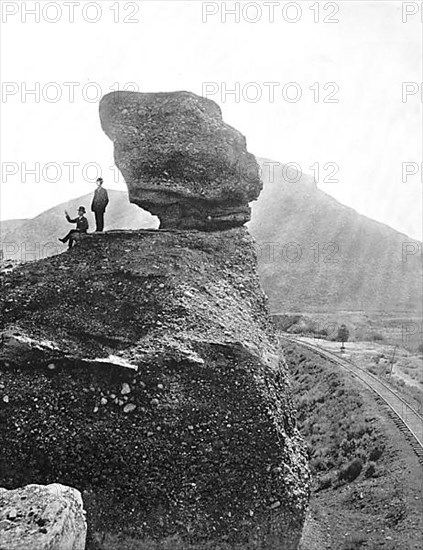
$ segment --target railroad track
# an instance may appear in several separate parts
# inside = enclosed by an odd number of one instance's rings
[[[340,357],[336,354],[321,347],[301,340],[297,338],[280,335],[280,338],[290,341],[309,349],[318,355],[329,361],[340,366],[362,382],[376,394],[376,401],[387,409],[389,415],[400,430],[406,437],[423,467],[423,417],[399,395],[387,384],[368,371],[360,367],[352,361],[345,358]]]

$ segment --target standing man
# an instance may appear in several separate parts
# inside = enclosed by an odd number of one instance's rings
[[[91,210],[95,213],[96,227],[96,232],[102,232],[104,228],[104,215],[107,205],[109,201],[107,190],[102,187],[103,180],[101,177],[97,179],[97,188],[95,191],[91,206]]]

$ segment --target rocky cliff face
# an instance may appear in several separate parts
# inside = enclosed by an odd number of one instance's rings
[[[88,235],[73,251],[32,264],[25,264],[3,278],[1,321],[4,327],[0,357],[1,484],[8,488],[31,483],[64,482],[82,490],[89,524],[93,533],[125,533],[145,542],[156,540],[154,548],[215,549],[297,549],[308,498],[308,472],[303,448],[294,421],[285,365],[269,325],[267,303],[257,278],[257,261],[252,240],[244,226],[213,232],[170,230],[121,231]]]
[[[1,378],[1,485],[10,488],[33,482],[44,483],[59,481],[82,490],[90,522],[96,532],[124,530],[140,537],[165,537],[178,533],[194,540],[229,540],[243,544],[257,539],[266,548],[295,548],[300,535],[307,494],[306,461],[294,423],[284,365],[268,327],[265,299],[258,283],[254,248],[245,228],[216,233],[149,231],[92,235],[70,253],[19,268],[5,278],[1,319],[6,327],[0,354]]]

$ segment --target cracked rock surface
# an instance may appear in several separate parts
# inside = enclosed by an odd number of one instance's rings
[[[84,550],[85,546],[87,529],[81,494],[75,489],[55,483],[45,486],[35,484],[13,490],[0,489],[0,548],[10,550]]]

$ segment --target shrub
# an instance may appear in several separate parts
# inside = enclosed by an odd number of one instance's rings
[[[338,341],[343,342],[343,343],[348,341],[349,337],[349,331],[346,325],[344,324],[343,324],[339,327],[337,337]]]
[[[367,469],[370,460],[376,461],[381,456],[384,449],[383,437],[375,423],[375,418],[364,411],[361,394],[346,381],[343,374],[330,364],[311,355],[304,357],[305,353],[303,348],[293,345],[294,352],[289,356],[288,361],[292,376],[299,426],[306,439],[308,452],[312,473],[315,479],[315,491],[324,490],[353,481]]]
[[[379,341],[384,341],[385,339],[383,335],[379,333],[373,333],[371,336],[371,340],[376,342]]]
[[[376,471],[376,466],[374,462],[369,462],[365,470],[364,475],[367,478],[372,477],[375,475]]]
[[[346,538],[344,545],[343,550],[357,550],[363,547],[364,543],[365,545],[367,541],[368,540],[366,535],[359,533],[353,533],[349,535]]]
[[[369,454],[369,461],[376,461],[382,456],[383,452],[383,448],[382,446],[376,445],[371,450]]]
[[[311,472],[315,474],[316,473],[320,471],[325,471],[326,469],[325,462],[320,458],[315,458],[310,461],[310,464]]]
[[[342,467],[338,475],[339,480],[342,481],[352,482],[359,476],[362,470],[363,466],[361,459],[355,458],[346,465]]]
[[[319,479],[317,490],[318,491],[324,490],[329,488],[332,484],[332,479],[330,475],[325,475]]]

